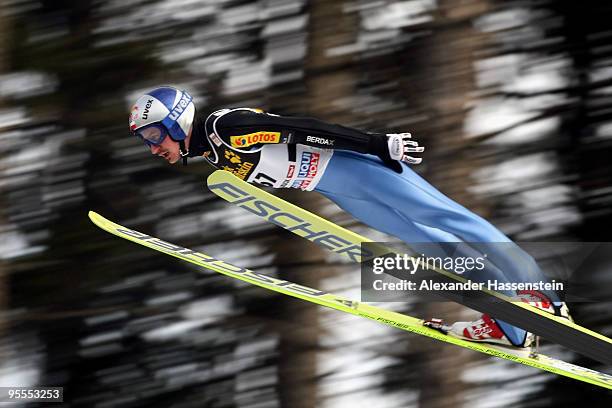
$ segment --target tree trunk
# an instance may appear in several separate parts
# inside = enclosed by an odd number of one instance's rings
[[[295,106],[294,110],[326,120],[342,123],[350,123],[350,113],[334,107],[334,101],[354,93],[355,76],[345,65],[347,57],[330,57],[326,55],[330,48],[353,42],[357,23],[354,16],[343,13],[342,2],[333,2],[322,0],[309,1],[308,53],[305,61],[306,77],[306,99],[301,94],[301,99],[290,103]],[[291,318],[297,329],[282,334],[281,355],[290,357],[280,362],[281,392],[282,405],[299,408],[311,408],[318,406],[316,373],[317,369],[317,357],[320,332],[320,311],[318,306],[305,304],[291,299],[284,299],[282,308],[286,310],[286,316]],[[296,268],[284,277],[310,287],[321,288],[321,279],[337,269],[325,266],[325,252],[313,245],[308,245],[308,253],[297,252],[288,248],[279,257],[279,261],[285,260],[292,263],[308,261],[310,265],[306,268]],[[282,195],[298,205],[315,210],[322,199],[316,194],[306,194],[296,191],[283,191]],[[301,239],[296,246],[301,252],[306,247]],[[279,98],[279,103],[287,103],[288,96],[284,94]],[[313,261],[324,267],[312,266]],[[270,105],[277,106],[272,99]]]
[[[488,0],[475,0],[468,3],[462,0],[442,0],[436,13],[435,32],[422,41],[422,45],[412,57],[425,70],[418,84],[410,84],[411,91],[421,88],[416,97],[421,105],[420,110],[429,112],[434,123],[427,123],[426,131],[431,132],[426,140],[427,156],[435,158],[433,162],[427,162],[427,179],[444,193],[467,207],[483,215],[484,208],[467,193],[471,174],[479,164],[471,158],[444,153],[462,144],[466,107],[475,88],[474,56],[487,39],[473,28],[473,19],[488,10]],[[419,342],[427,354],[426,362],[421,373],[420,405],[431,407],[450,407],[461,406],[464,400],[461,373],[465,364],[475,359],[474,353],[420,338]],[[468,320],[478,315],[457,304],[449,302],[430,303],[422,313],[426,316],[442,317],[448,321]]]

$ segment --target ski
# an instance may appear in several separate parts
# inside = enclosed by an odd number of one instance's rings
[[[377,256],[393,252],[393,250],[379,246],[374,246],[374,251],[367,253],[362,252],[361,243],[373,241],[316,215],[246,182],[226,171],[216,170],[207,179],[208,188],[219,197],[287,230],[327,249],[344,256],[355,262],[362,262]],[[612,365],[612,340],[605,336],[576,324],[568,320],[545,312],[523,302],[514,301],[506,295],[485,289],[480,291],[443,292],[448,299],[517,326],[607,365]],[[452,282],[466,282],[464,278],[456,274],[435,268],[430,268],[438,273],[439,281]]]
[[[90,210],[89,217],[93,223],[102,229],[117,236],[212,271],[270,290],[361,317],[370,319],[403,330],[518,363],[608,389],[612,389],[612,376],[543,355],[531,358],[527,353],[499,346],[470,342],[449,336],[424,326],[422,320],[327,292],[297,284],[289,281],[267,276],[254,271],[233,265],[203,253],[192,250],[131,229],[115,223]]]

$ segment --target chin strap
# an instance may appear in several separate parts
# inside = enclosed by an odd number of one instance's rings
[[[187,160],[189,153],[189,151],[186,146],[184,140],[180,140],[179,143],[179,148],[180,154],[183,160],[183,166],[187,166]]]

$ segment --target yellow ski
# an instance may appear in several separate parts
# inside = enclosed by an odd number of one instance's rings
[[[284,280],[271,277],[233,265],[200,252],[185,248],[119,225],[92,211],[88,214],[94,224],[112,234],[213,271],[260,287],[375,321],[442,341],[554,373],[605,388],[612,389],[612,376],[541,355],[536,358],[521,355],[518,351],[490,345],[470,342],[448,336],[422,325],[422,320],[367,304]]]

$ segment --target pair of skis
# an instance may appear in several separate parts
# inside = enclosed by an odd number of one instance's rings
[[[411,332],[526,365],[612,390],[612,376],[572,364],[540,354],[533,356],[526,352],[495,345],[471,342],[449,336],[424,326],[422,320],[344,297],[284,280],[271,277],[233,265],[205,254],[179,246],[114,223],[91,211],[88,216],[99,227],[115,235],[216,272],[271,290],[344,312],[366,318]],[[211,191],[230,202],[337,253],[342,254],[357,262],[362,261],[361,242],[371,241],[285,201],[245,182],[225,171],[216,171],[208,179],[208,185]],[[580,338],[579,346],[592,338],[595,344],[612,344],[611,339],[574,324],[558,323],[558,319],[532,307],[524,308],[524,304],[518,306],[521,316],[540,316],[536,321],[549,318],[552,326],[559,326],[564,338],[570,338],[572,333]],[[489,306],[512,302],[486,302]],[[608,355],[596,360],[604,360],[612,357]],[[389,252],[381,247],[381,254]]]

